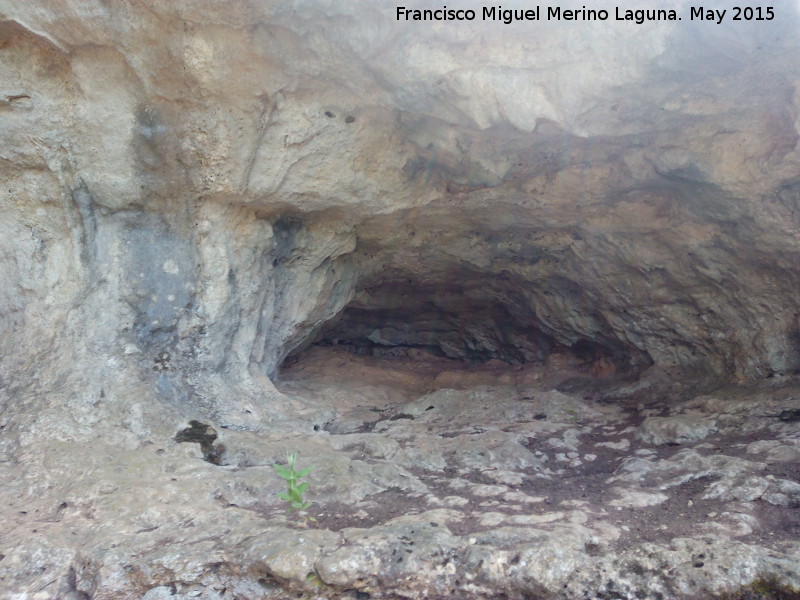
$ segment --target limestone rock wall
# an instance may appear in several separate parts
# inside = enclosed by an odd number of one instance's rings
[[[789,2],[776,8],[780,18],[772,23],[624,25],[574,23],[531,30],[531,25],[396,23],[388,8],[374,3],[256,2],[5,2],[0,3],[0,100],[3,186],[0,190],[0,348],[5,388],[49,393],[88,370],[91,379],[72,382],[85,402],[126,381],[145,401],[158,399],[179,413],[209,412],[230,423],[254,427],[277,395],[269,383],[284,357],[324,335],[324,326],[347,306],[367,317],[359,325],[370,335],[398,310],[390,301],[404,285],[407,297],[430,301],[452,330],[467,331],[456,343],[503,357],[537,359],[546,345],[595,344],[626,366],[689,369],[723,378],[758,378],[800,371],[799,263],[800,241],[800,89],[796,7]],[[497,323],[507,318],[524,333],[497,333]],[[411,322],[407,338],[424,333],[425,326]]]

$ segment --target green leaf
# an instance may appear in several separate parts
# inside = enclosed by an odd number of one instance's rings
[[[287,479],[293,478],[294,476],[292,472],[284,466],[279,464],[274,464],[273,466],[281,477]]]
[[[311,467],[306,468],[298,471],[295,468],[297,457],[297,452],[286,453],[286,465],[274,463],[273,466],[280,477],[286,481],[287,485],[287,489],[285,492],[277,493],[277,497],[285,501],[289,504],[288,512],[307,509],[313,504],[304,500],[303,495],[307,490],[309,486],[308,482],[299,483],[299,480],[307,475],[312,471]]]

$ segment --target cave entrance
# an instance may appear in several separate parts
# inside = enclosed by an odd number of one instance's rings
[[[591,395],[592,391],[631,375],[636,371],[625,348],[609,339],[589,339],[576,333],[570,338],[560,334],[540,318],[526,300],[525,290],[505,277],[495,278],[461,271],[452,276],[419,280],[404,273],[382,272],[361,285],[351,302],[335,317],[318,330],[315,336],[285,360],[276,385],[284,392],[327,399],[339,413],[353,413],[343,431],[352,431],[353,424],[369,423],[412,398],[441,388],[464,389],[480,386],[512,386],[523,398],[529,386],[586,390]]]
[[[610,336],[588,337],[577,332],[564,335],[563,330],[543,320],[532,306],[523,284],[513,282],[508,276],[490,277],[485,274],[462,270],[443,277],[441,273],[422,281],[404,272],[388,272],[373,276],[360,287],[354,298],[336,317],[329,321],[286,360],[286,366],[301,361],[308,347],[331,347],[360,356],[434,361],[450,368],[468,369],[487,364],[511,367],[544,363],[553,355],[559,355],[597,375],[630,371],[633,362],[627,348]]]
[[[370,306],[356,304],[348,307],[320,333],[317,344],[336,346],[358,355],[421,359],[438,357],[448,359],[465,367],[480,365],[495,360],[510,366],[542,361],[558,346],[557,342],[530,322],[518,319],[499,302],[485,304],[473,301],[467,296],[454,300],[453,295],[441,290],[419,290],[409,293],[405,286],[390,285],[380,293],[386,302]]]

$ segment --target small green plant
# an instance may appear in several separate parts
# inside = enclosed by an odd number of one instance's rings
[[[295,467],[297,457],[296,453],[287,453],[287,465],[273,464],[278,474],[286,481],[288,488],[286,493],[278,493],[277,496],[290,504],[287,512],[307,510],[312,504],[303,500],[303,495],[308,487],[308,482],[299,482],[304,477],[312,470],[310,467],[297,471]]]

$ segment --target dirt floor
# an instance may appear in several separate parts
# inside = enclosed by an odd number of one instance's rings
[[[682,381],[619,374],[567,355],[554,355],[545,363],[513,367],[500,363],[464,365],[415,351],[402,356],[359,356],[331,346],[311,348],[283,370],[270,400],[269,428],[259,432],[227,426],[221,421],[176,420],[143,443],[117,447],[93,438],[52,440],[47,447],[31,446],[0,466],[4,477],[3,529],[0,540],[0,585],[20,597],[32,590],[60,599],[227,600],[352,600],[498,600],[796,600],[800,584],[800,382],[787,379],[701,391]],[[310,467],[303,499],[312,503],[305,511],[286,512],[285,483],[273,466],[296,452],[298,469]]]
[[[645,391],[610,400],[608,390],[630,388],[630,379],[615,376],[591,377],[592,366],[566,356],[555,356],[546,364],[511,368],[498,362],[465,368],[453,361],[422,355],[415,358],[362,357],[331,348],[316,348],[282,372],[279,387],[286,395],[327,397],[338,413],[324,428],[333,435],[376,432],[396,442],[398,460],[426,485],[426,491],[387,489],[352,504],[321,500],[314,506],[315,526],[332,530],[373,527],[402,515],[418,514],[437,506],[455,509],[446,525],[456,535],[478,535],[500,526],[545,525],[566,520],[614,529],[617,533],[604,551],[617,550],[642,542],[668,544],[673,538],[721,534],[777,551],[800,540],[800,423],[779,420],[781,412],[800,408],[800,396],[792,385],[775,385],[766,392],[733,388],[720,390],[708,397],[677,397],[654,405]],[[497,433],[525,448],[534,462],[522,465],[497,450]],[[375,463],[390,458],[370,456],[361,442],[342,447],[351,457]],[[485,460],[461,461],[458,456],[477,454],[485,440]],[[423,447],[429,458],[414,465],[414,445]],[[562,394],[558,389],[583,390],[580,394]],[[441,400],[444,389],[458,398]],[[700,555],[695,562],[701,569],[704,560]],[[555,398],[541,400],[548,392]]]

